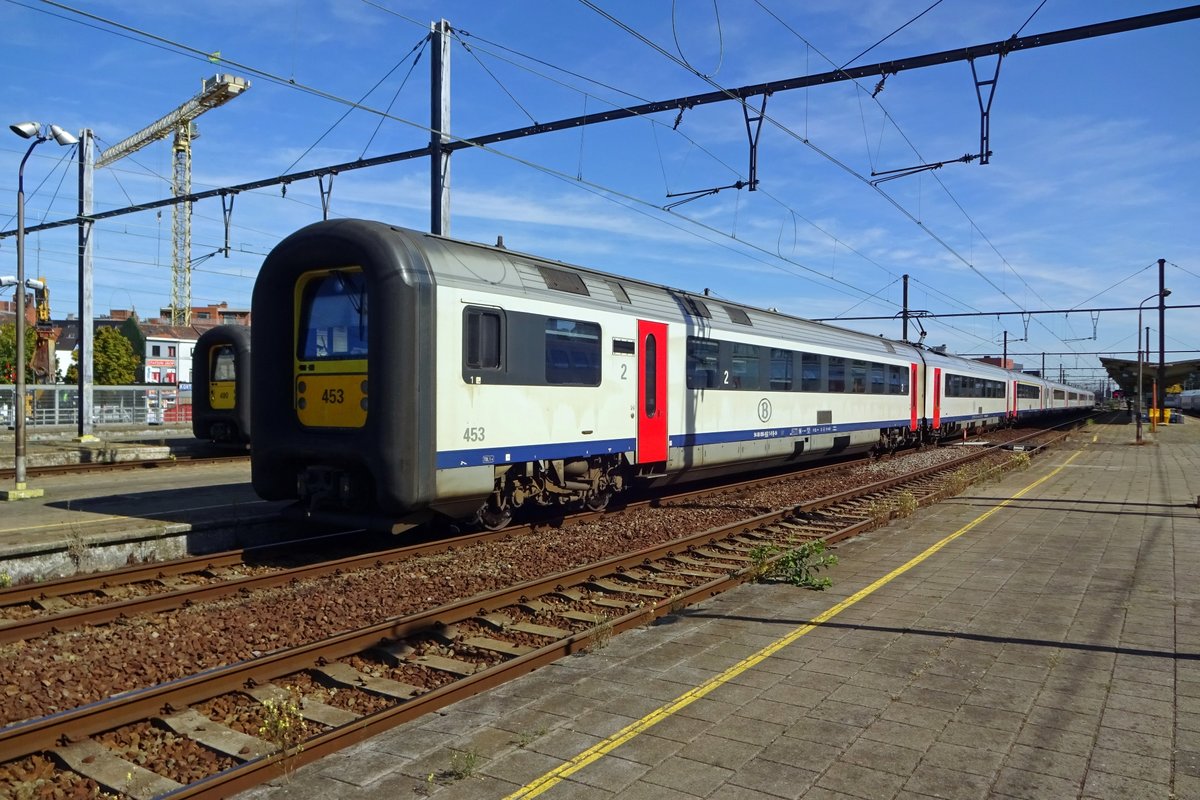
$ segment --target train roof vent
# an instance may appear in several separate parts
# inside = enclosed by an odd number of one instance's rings
[[[891,342],[883,338],[883,343],[887,351],[894,354],[896,352],[895,348]]]
[[[618,303],[627,304],[632,304],[625,287],[617,281],[613,280],[605,280],[606,284],[610,287]]]
[[[712,315],[707,306],[704,302],[696,298],[690,297],[685,295],[681,297],[686,309],[692,316],[710,319]]]
[[[587,296],[591,296],[581,277],[577,274],[570,272],[540,265],[535,265],[550,289]]]
[[[753,325],[747,313],[742,309],[725,305],[723,307],[732,322],[736,324],[747,325]]]

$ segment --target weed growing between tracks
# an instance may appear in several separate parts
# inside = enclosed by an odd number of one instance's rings
[[[821,590],[833,585],[829,577],[817,578],[818,570],[838,564],[838,556],[827,552],[825,542],[813,539],[787,550],[777,545],[761,545],[751,550],[751,573],[755,580],[761,581],[773,578],[779,579],[796,586]]]
[[[308,738],[307,724],[300,711],[301,696],[293,687],[288,698],[277,701],[269,699],[263,701],[264,723],[259,729],[259,735],[265,740],[273,744],[284,755],[279,763],[285,780],[290,778],[295,769],[295,759],[303,750],[303,742]]]

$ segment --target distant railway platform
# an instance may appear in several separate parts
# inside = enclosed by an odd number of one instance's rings
[[[204,444],[193,436],[191,424],[144,425],[127,424],[95,426],[91,437],[81,440],[75,427],[29,425],[26,429],[26,463],[28,468],[85,463],[112,463],[124,461],[161,459],[192,452]],[[0,469],[9,470],[14,469],[14,430],[10,427],[0,427]]]
[[[110,569],[131,560],[139,561],[174,558],[254,543],[254,525],[276,519],[280,503],[265,503],[256,496],[249,482],[249,461],[158,469],[133,469],[117,472],[96,471],[39,476],[35,470],[63,465],[167,461],[213,450],[192,436],[190,426],[127,426],[97,429],[95,441],[77,442],[75,430],[66,428],[30,430],[27,442],[28,486],[44,490],[41,497],[0,503],[0,576],[14,582],[55,577],[79,570]],[[12,430],[0,430],[0,470],[6,471],[0,480],[13,481],[14,443]]]
[[[747,585],[367,741],[240,797],[637,798],[1057,798],[1200,797],[1200,515],[1200,424],[1145,428],[1145,445],[1134,445],[1134,424],[1091,425],[1021,469],[839,547],[832,588],[822,593],[777,583]]]

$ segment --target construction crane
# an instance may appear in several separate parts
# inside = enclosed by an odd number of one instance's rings
[[[158,120],[99,154],[95,167],[106,166],[174,132],[172,183],[172,192],[176,198],[191,194],[191,142],[200,136],[193,121],[202,114],[227,102],[240,94],[250,86],[249,80],[232,75],[218,74],[203,81],[200,93]],[[191,321],[191,202],[181,202],[172,207],[172,270],[171,325],[188,325]]]

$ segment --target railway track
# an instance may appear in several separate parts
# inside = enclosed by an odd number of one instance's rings
[[[174,610],[193,604],[247,594],[335,574],[373,568],[500,539],[521,537],[551,528],[545,523],[534,522],[496,532],[484,532],[382,549],[352,531],[164,562],[136,565],[108,572],[85,574],[0,590],[0,645],[73,629]],[[712,487],[670,492],[657,498],[634,501],[611,511],[581,512],[553,522],[553,528],[585,523],[606,514],[610,517],[651,506],[667,507],[714,496],[736,496],[761,487],[844,473],[867,459],[856,460]],[[343,557],[329,559],[329,552],[355,551]],[[817,511],[819,505],[804,510]]]
[[[27,477],[34,478],[100,472],[125,471],[144,469],[161,469],[182,466],[207,465],[246,462],[250,461],[247,453],[236,454],[223,453],[219,454],[186,454],[176,455],[166,458],[116,461],[110,462],[91,462],[27,467]],[[3,467],[0,471],[0,481],[11,480],[15,477],[15,469]]]
[[[815,540],[831,544],[882,524],[907,508],[928,504],[960,489],[963,466],[984,456],[977,452],[955,461],[677,538],[574,569],[381,622],[297,647],[291,647],[0,730],[0,749],[26,764],[51,756],[61,779],[141,798],[172,792],[173,797],[225,797],[386,729],[473,694],[725,590],[760,573],[771,565],[765,553]],[[179,738],[209,753],[210,770],[200,777],[181,768]],[[147,741],[150,728],[171,731],[171,743],[150,743],[161,752],[141,752],[125,743]],[[302,740],[279,733],[304,729]],[[178,766],[155,770],[141,764]]]
[[[174,610],[194,603],[224,598],[339,573],[370,568],[492,541],[528,535],[552,527],[545,523],[534,522],[493,532],[486,531],[379,550],[356,530],[163,562],[137,565],[100,573],[83,574],[0,590],[0,645],[79,627],[100,625],[137,616]],[[668,505],[714,494],[729,495],[780,482],[842,472],[864,460],[860,459],[789,474],[758,478],[712,488],[671,492],[659,498],[634,501],[612,511],[586,511],[554,521],[554,529],[582,523],[607,515],[616,515],[652,505]],[[305,561],[308,553],[314,561],[293,567],[267,566],[282,561]],[[329,559],[329,550],[365,550],[341,558]]]

